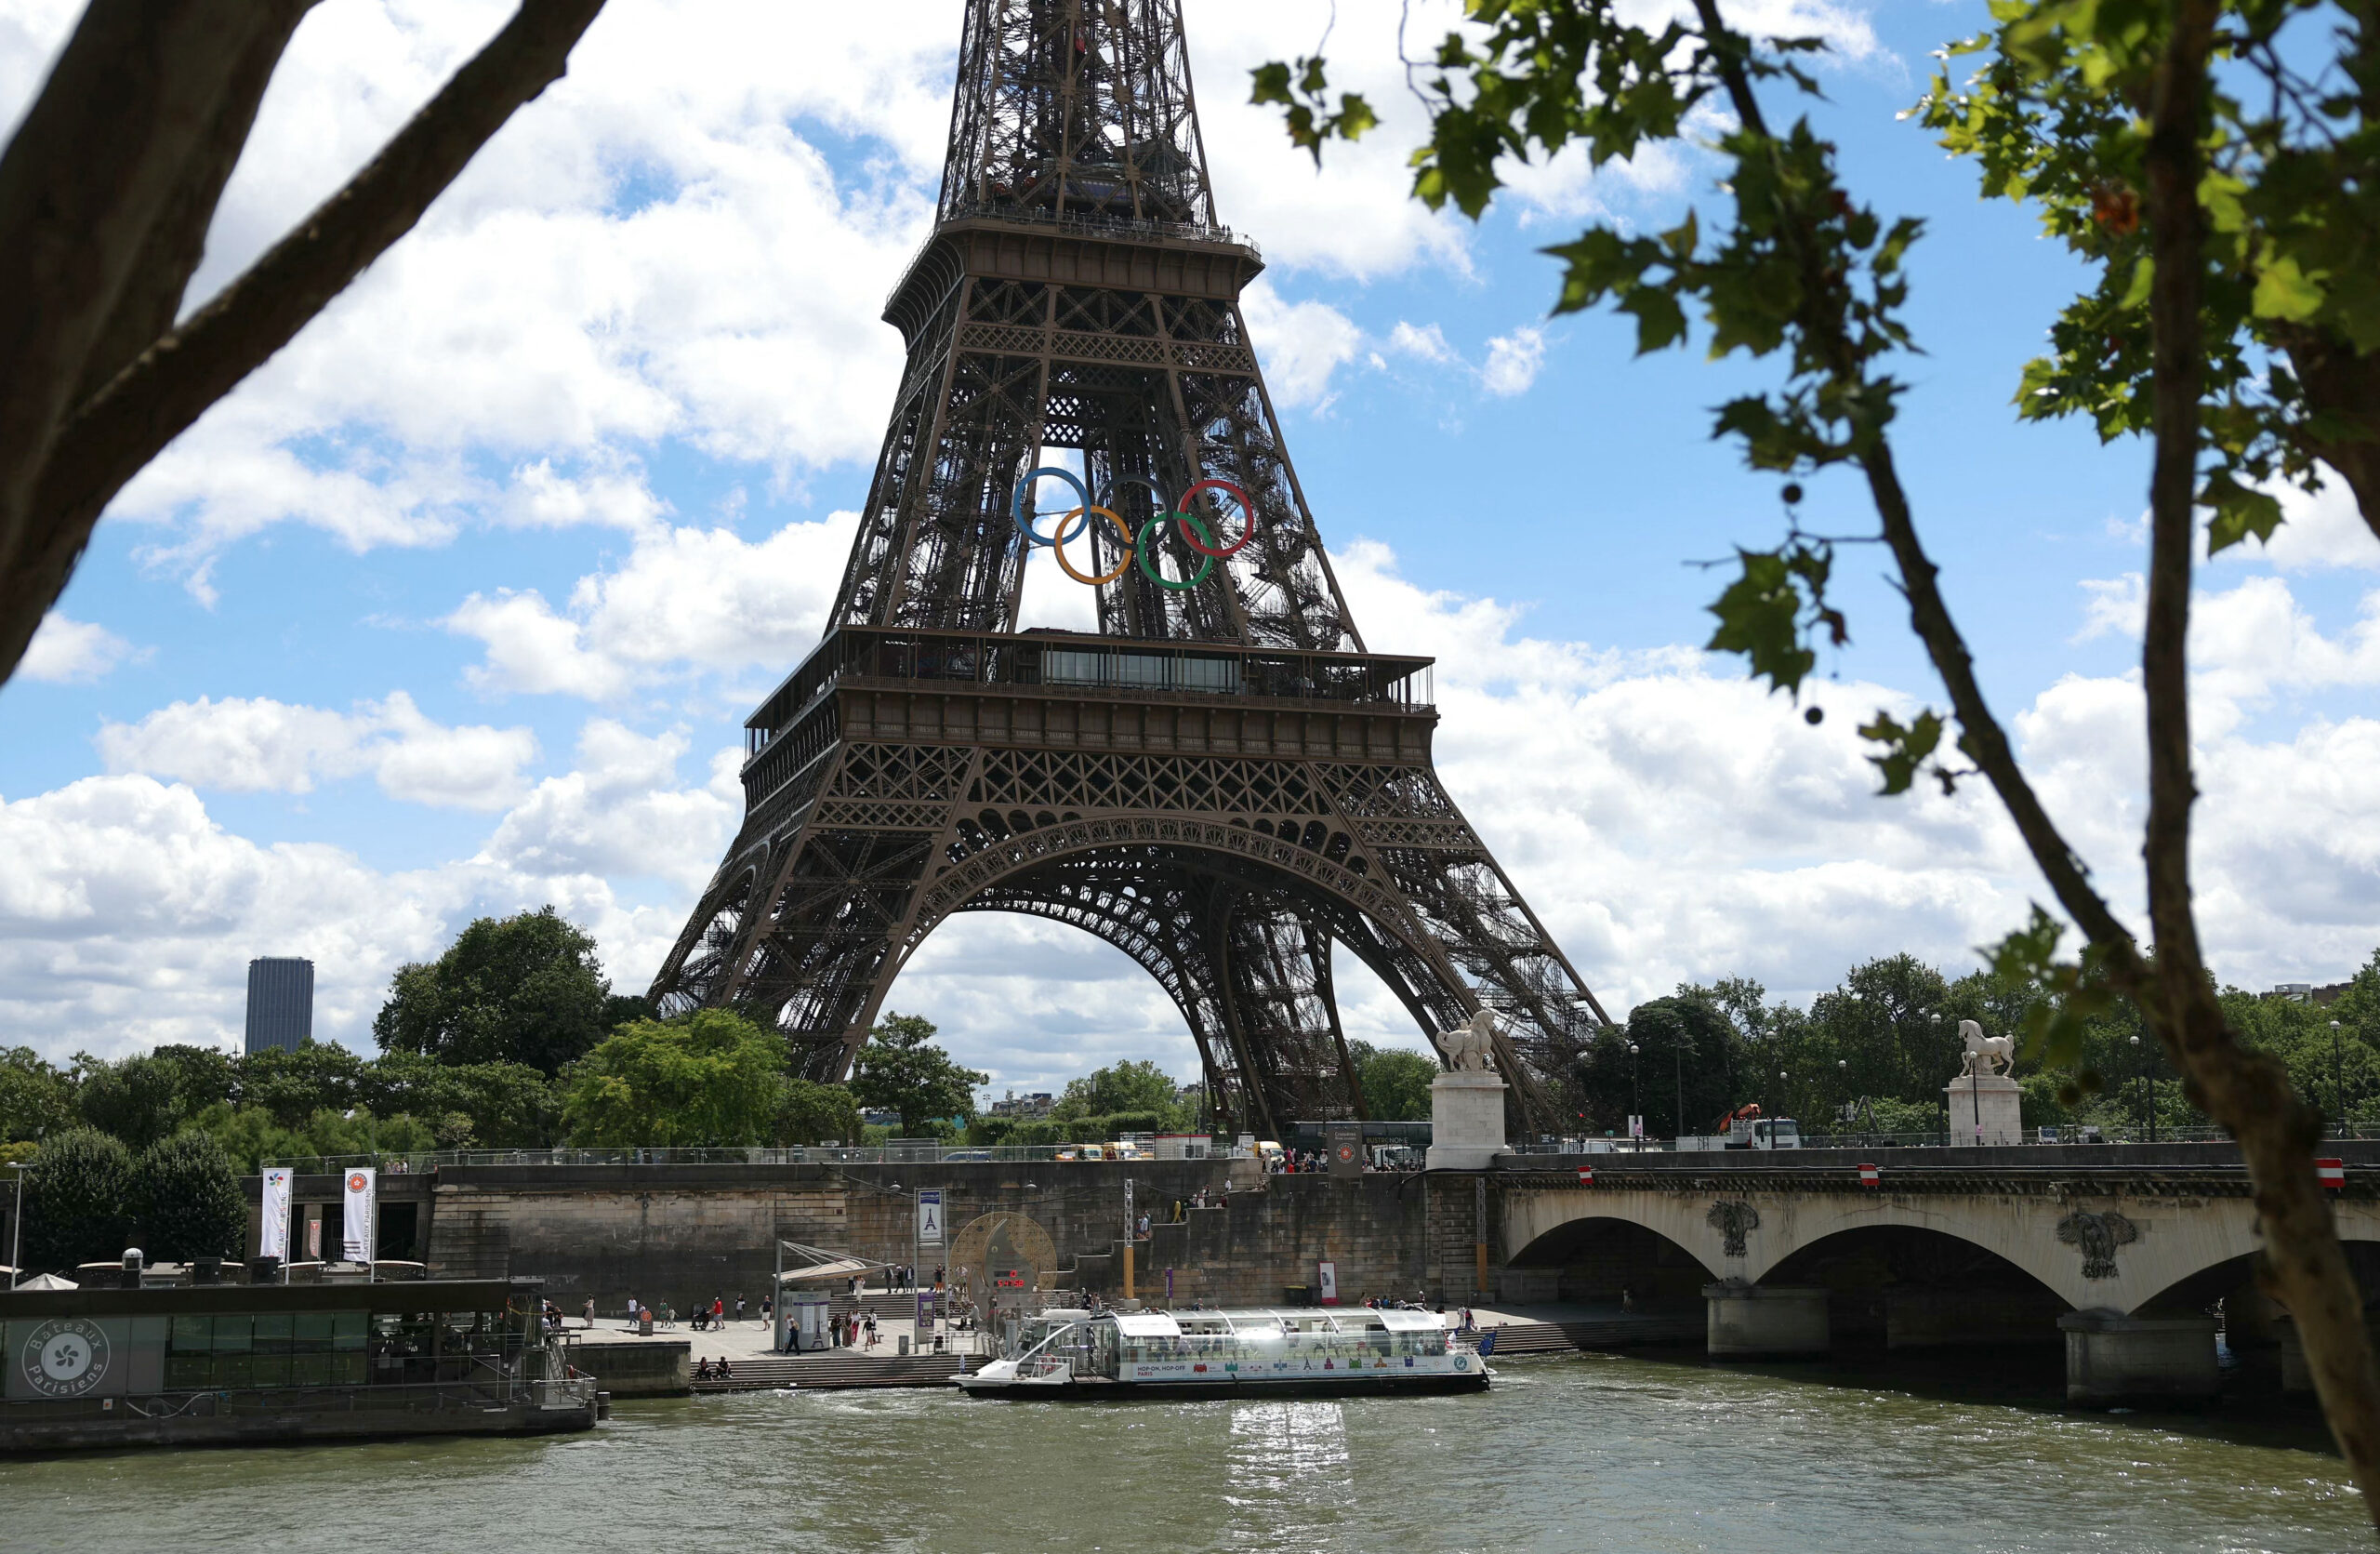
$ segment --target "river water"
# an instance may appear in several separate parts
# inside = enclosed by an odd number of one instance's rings
[[[755,1394],[624,1405],[594,1434],[541,1441],[457,1441],[73,1456],[0,1464],[0,1549],[99,1551],[208,1548],[483,1554],[512,1549],[671,1554],[715,1550],[1129,1551],[1694,1551],[1897,1554],[1917,1550],[2308,1551],[2372,1547],[2359,1501],[2312,1424],[2064,1413],[2041,1400],[1977,1403],[1836,1372],[1715,1369],[1693,1362],[1595,1355],[1502,1361],[1491,1393],[1441,1398],[1192,1402],[1002,1403],[931,1391]]]

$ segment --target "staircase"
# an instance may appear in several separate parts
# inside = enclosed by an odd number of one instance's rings
[[[786,1388],[818,1389],[945,1387],[958,1373],[962,1357],[955,1354],[871,1355],[861,1351],[836,1349],[811,1355],[773,1356],[733,1361],[734,1375],[724,1380],[694,1379],[692,1384],[695,1394]]]

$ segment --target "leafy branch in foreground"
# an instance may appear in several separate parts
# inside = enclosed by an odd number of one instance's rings
[[[2208,240],[2200,315],[2204,350],[2206,455],[2197,500],[2211,512],[2210,550],[2218,551],[2252,535],[2268,540],[2282,520],[2272,485],[2320,485],[2319,460],[2344,477],[2368,524],[2380,535],[2380,13],[2367,4],[2333,7],[2285,0],[2228,8],[2210,38],[2211,72],[2196,138],[2203,171],[2196,193]],[[1950,46],[1915,114],[1946,149],[1977,163],[1986,194],[2034,204],[2045,230],[2096,269],[2096,285],[2063,310],[2051,330],[2052,353],[2027,365],[2016,403],[2026,418],[2090,416],[2104,440],[2152,431],[2151,232],[2145,216],[2148,96],[2107,23],[2076,29],[2056,7],[2007,7],[1990,31]],[[2309,77],[2299,64],[2320,47],[2308,33],[2326,33],[2337,45]],[[1951,60],[1980,57],[1971,80],[1953,87]]]
[[[2262,13],[2223,33],[2221,0],[2001,0],[2001,46],[2012,80],[2064,79],[2106,100],[2095,122],[2140,172],[2137,196],[2103,185],[2095,192],[2094,222],[2146,244],[2122,283],[2144,325],[2127,415],[2155,436],[2148,624],[2144,645],[2150,801],[2144,849],[2157,956],[2144,956],[2040,801],[1987,699],[1919,535],[1888,435],[1902,386],[1887,359],[1914,346],[1897,315],[1908,294],[1902,263],[1920,229],[1908,218],[1885,223],[1839,184],[1832,149],[1801,118],[1780,135],[1769,128],[1758,90],[1780,83],[1817,95],[1799,60],[1818,48],[1813,39],[1752,39],[1727,27],[1711,0],[1655,33],[1624,21],[1612,0],[1468,0],[1471,33],[1448,35],[1428,85],[1433,137],[1415,155],[1417,198],[1480,215],[1501,183],[1500,165],[1582,146],[1593,168],[1695,131],[1719,158],[1734,209],[1712,242],[1696,215],[1650,238],[1604,224],[1551,251],[1567,265],[1557,312],[1607,303],[1637,319],[1639,352],[1685,344],[1698,313],[1711,355],[1785,356],[1783,386],[1723,405],[1713,432],[1738,440],[1752,467],[1797,475],[1845,465],[1863,476],[1917,634],[1948,691],[1961,750],[1992,787],[2086,947],[2078,962],[2058,961],[2053,922],[2042,911],[1992,955],[2053,995],[2035,1042],[2047,1054],[2103,998],[2131,999],[2182,1072],[2190,1096],[2237,1137],[2255,1185],[2270,1283],[2297,1319],[2327,1418],[2375,1518],[2380,1518],[2380,1392],[2358,1289],[2311,1170],[2319,1122],[2271,1056],[2249,1051],[2227,1027],[2198,943],[2188,890],[2189,754],[2186,655],[2194,499],[2231,503],[2220,521],[2247,533],[2268,515],[2247,497],[2260,435],[2224,394],[2238,382],[2203,337],[2210,233],[2246,232],[2251,201],[2202,166],[2215,54],[2252,46]],[[1844,629],[1824,604],[1825,566],[1797,538],[1774,551],[1741,552],[1742,576],[1712,607],[1722,622],[1713,644],[1747,654],[1754,675],[1791,691],[1814,666],[1810,632]],[[1887,792],[1904,791],[1935,756],[1946,727],[1930,711],[1907,726],[1883,713],[1866,726]],[[1323,61],[1309,60],[1295,77],[1316,149],[1334,120]],[[2344,227],[2325,264],[2361,249]],[[2202,403],[2210,398],[2213,437],[2202,437]],[[2243,216],[2227,227],[2225,200],[2237,198]]]

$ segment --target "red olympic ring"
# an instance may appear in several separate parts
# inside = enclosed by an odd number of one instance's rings
[[[1184,491],[1179,503],[1181,516],[1177,524],[1184,541],[1195,551],[1210,558],[1227,558],[1236,553],[1252,538],[1256,517],[1253,505],[1244,491],[1235,484],[1222,479],[1207,479],[1195,484]],[[1197,493],[1208,488],[1217,489],[1235,498],[1242,508],[1245,518],[1243,533],[1236,541],[1227,547],[1214,548],[1203,542],[1193,531],[1191,502]],[[1222,527],[1219,513],[1218,531]]]

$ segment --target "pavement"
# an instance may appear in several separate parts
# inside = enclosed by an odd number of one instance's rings
[[[656,1320],[652,1336],[646,1337],[622,1318],[599,1315],[590,1331],[580,1317],[568,1317],[562,1327],[564,1336],[602,1344],[688,1342],[694,1360],[727,1358],[731,1362],[772,1354],[771,1324],[753,1316],[740,1322],[730,1317],[722,1328],[695,1330],[683,1319],[668,1327]],[[932,1348],[931,1332],[922,1346],[916,1343],[916,1321],[879,1317],[877,1341],[873,1348],[864,1345],[837,1352],[860,1355],[898,1356],[901,1337],[911,1336],[913,1352]],[[947,1322],[940,1322],[947,1352],[972,1353],[976,1333],[950,1333]],[[892,1292],[872,1289],[866,1293],[879,1295]]]

